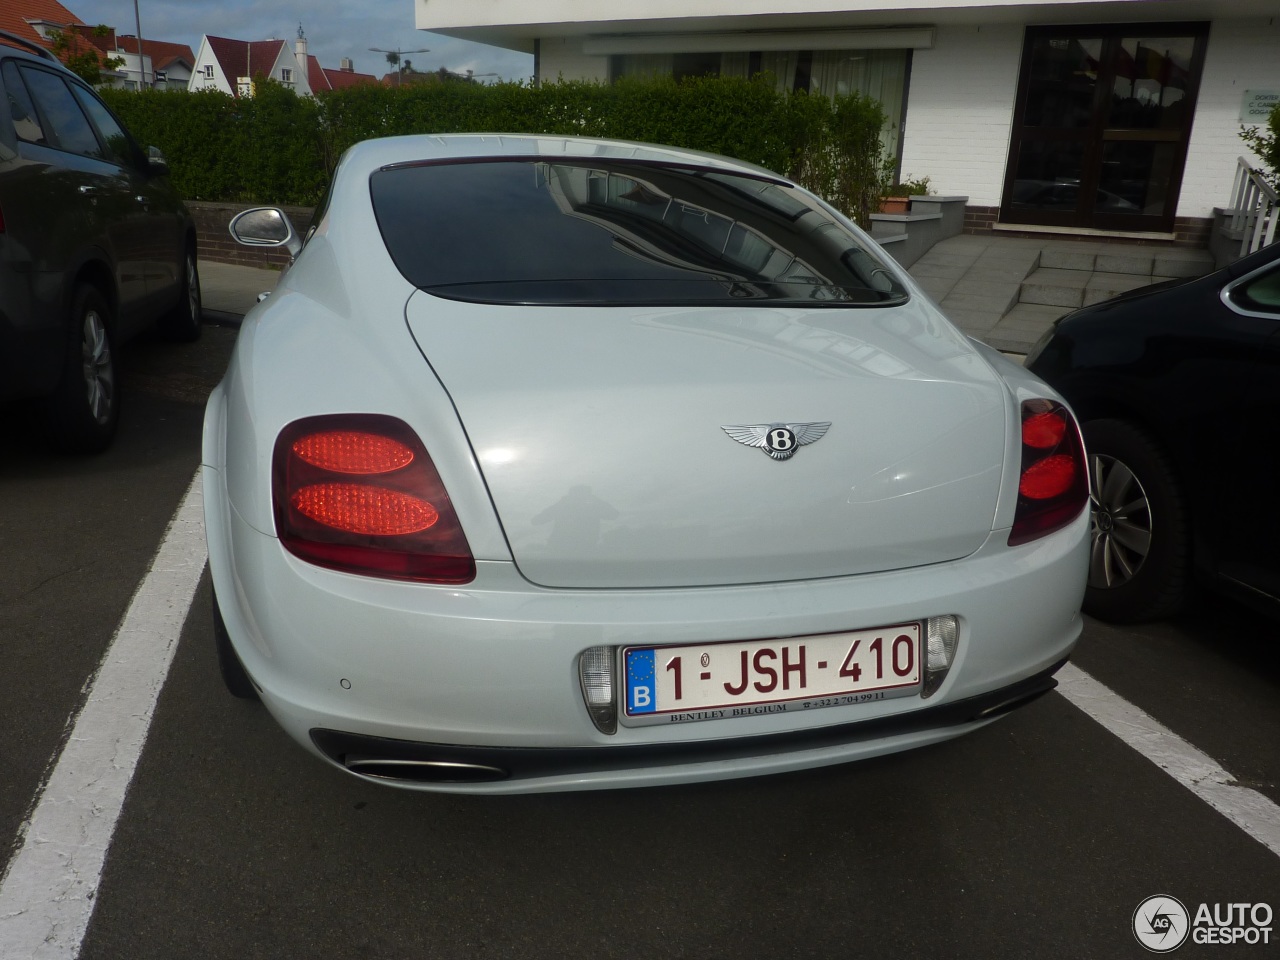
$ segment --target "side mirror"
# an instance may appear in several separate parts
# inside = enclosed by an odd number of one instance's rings
[[[230,221],[229,228],[231,235],[240,243],[247,246],[270,247],[285,247],[292,258],[297,256],[302,247],[302,241],[284,211],[274,207],[260,207],[246,210],[238,214]]]
[[[169,175],[170,169],[164,156],[160,149],[154,146],[147,147],[147,162],[149,171],[154,175]]]

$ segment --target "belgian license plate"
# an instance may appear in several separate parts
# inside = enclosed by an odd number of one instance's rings
[[[868,702],[919,693],[922,681],[921,624],[911,623],[870,630],[780,639],[663,647],[628,647],[622,652],[625,676],[623,722],[629,725],[684,722],[800,711],[823,707]]]

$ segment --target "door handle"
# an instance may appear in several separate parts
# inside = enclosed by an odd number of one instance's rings
[[[91,185],[81,185],[77,188],[79,193],[84,196],[92,196],[98,194],[98,188]]]

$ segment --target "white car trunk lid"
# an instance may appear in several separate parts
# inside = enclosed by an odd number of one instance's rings
[[[861,574],[956,560],[981,547],[992,527],[1002,475],[1008,398],[1002,384],[962,337],[916,302],[890,309],[508,307],[444,301],[419,292],[407,304],[410,331],[453,400],[478,460],[516,563],[530,582],[552,587],[662,587],[769,582]],[[783,460],[734,439],[724,427],[831,423],[822,436]]]

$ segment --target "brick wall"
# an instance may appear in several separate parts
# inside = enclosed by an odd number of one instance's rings
[[[1000,236],[1024,236],[1048,241],[1057,239],[1072,240],[1085,240],[1098,243],[1112,242],[1129,244],[1138,243],[1154,246],[1167,246],[1205,249],[1209,247],[1215,221],[1208,218],[1176,217],[1174,230],[1175,240],[1156,239],[1139,241],[1123,237],[1109,237],[1105,235],[1086,235],[1074,234],[1068,231],[1058,234],[1035,231],[1018,232],[1013,224],[1013,229],[1001,229]],[[974,235],[988,235],[992,233],[994,225],[999,222],[999,207],[979,206],[966,206],[962,233]]]
[[[229,232],[228,224],[237,213],[257,205],[190,201],[187,204],[196,226],[199,258],[210,261],[257,266],[285,266],[289,256],[283,249],[247,247],[236,242]],[[304,234],[310,224],[315,209],[308,207],[283,207],[297,231]]]
[[[985,234],[991,232],[994,224],[998,221],[999,207],[993,206],[966,206],[964,215],[963,234]]]

